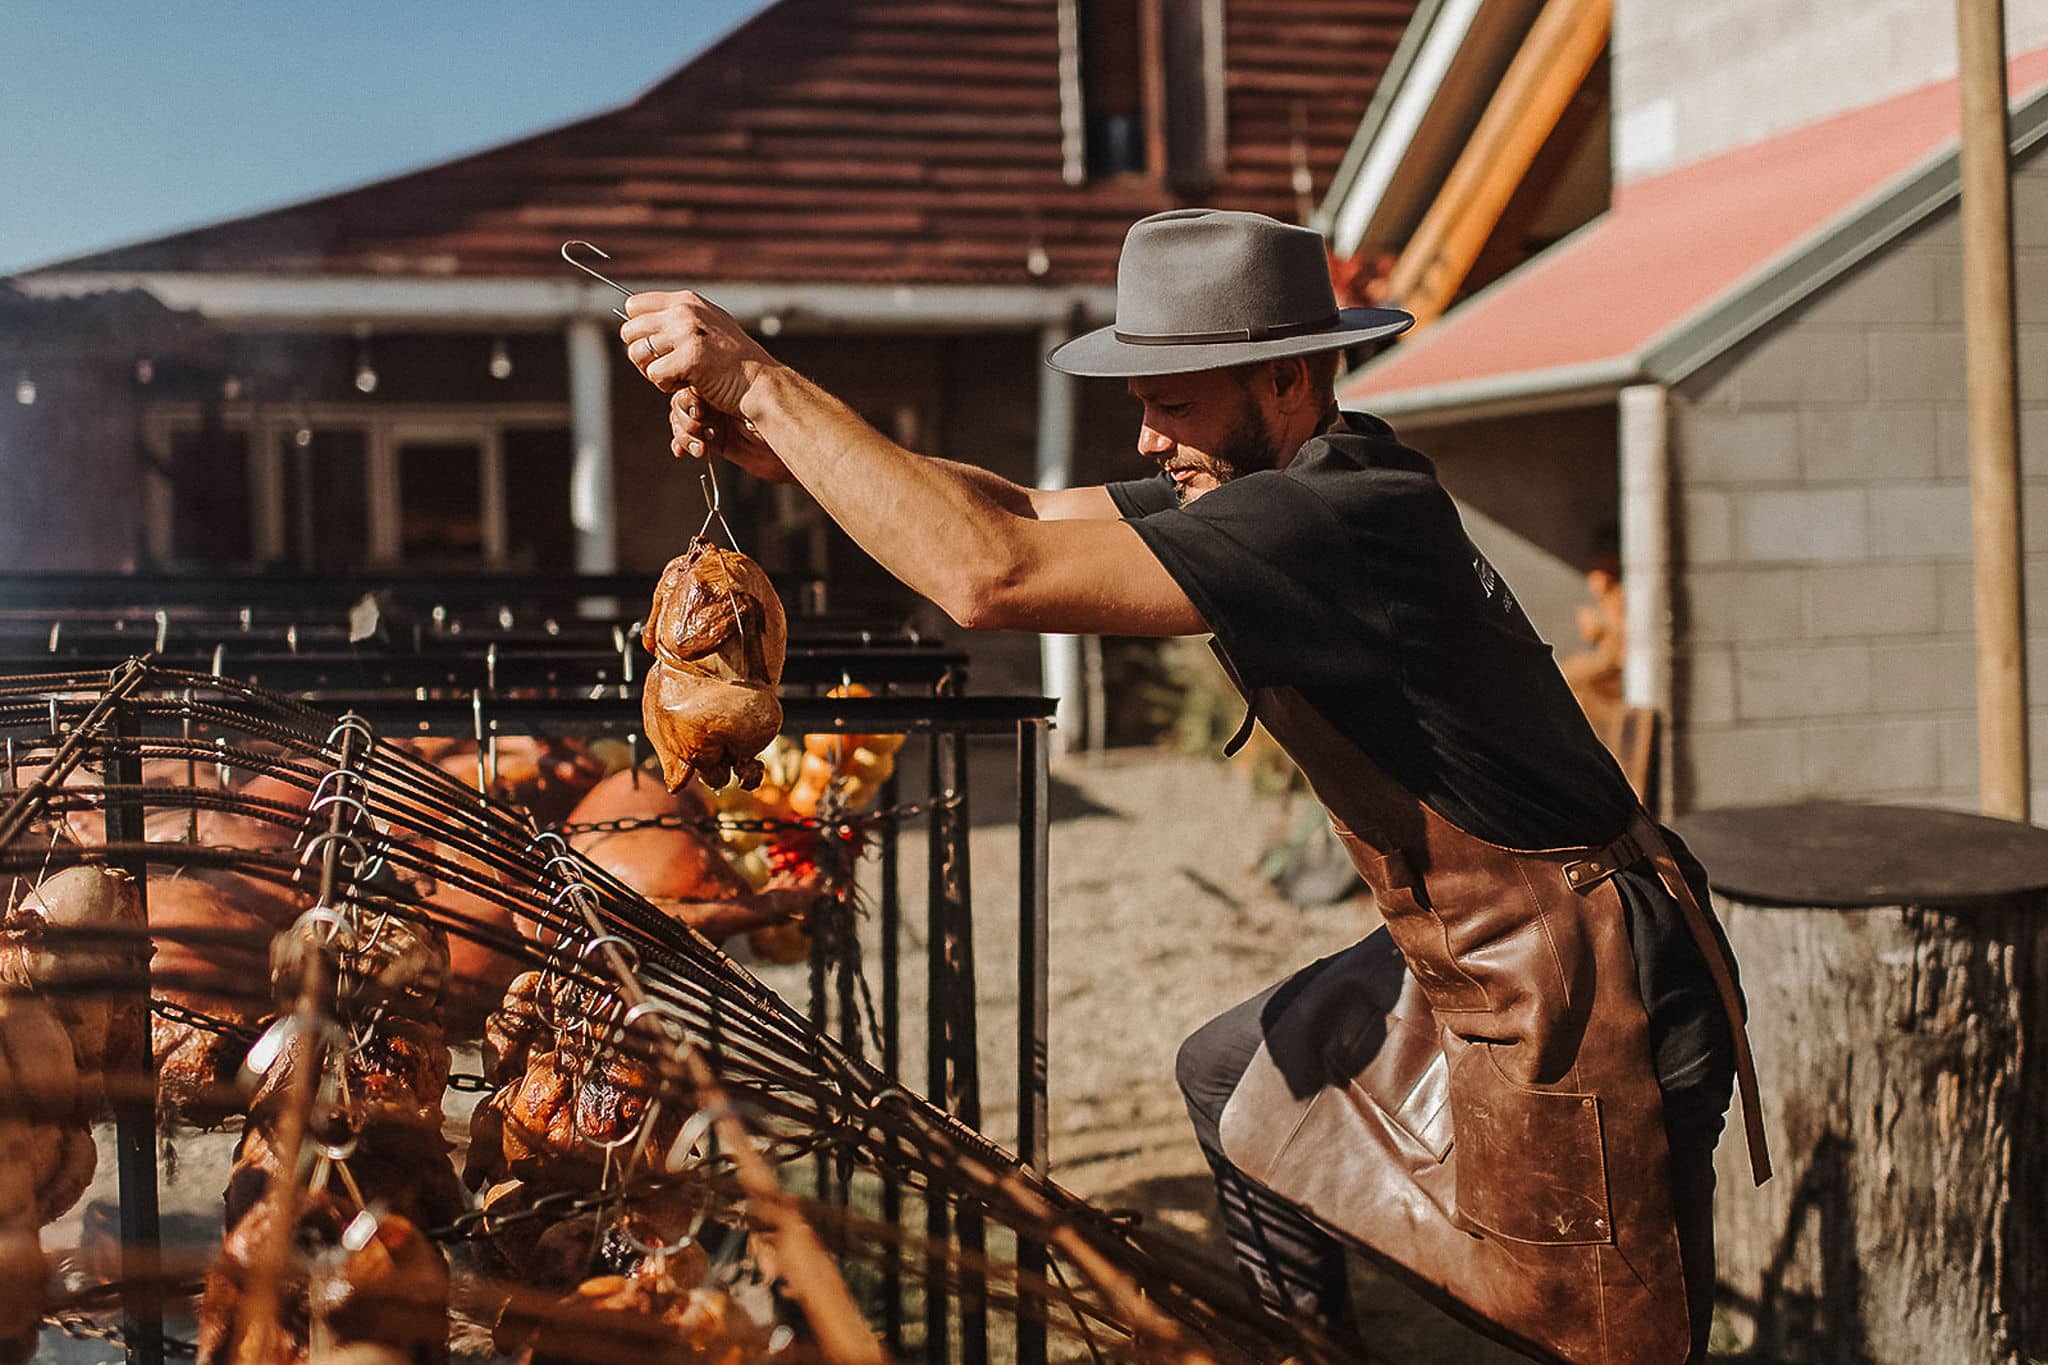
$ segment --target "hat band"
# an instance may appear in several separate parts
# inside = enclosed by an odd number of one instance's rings
[[[1263,341],[1328,330],[1340,324],[1340,314],[1334,312],[1324,318],[1302,323],[1288,323],[1208,333],[1140,334],[1114,330],[1113,334],[1118,341],[1136,345],[1190,345]]]

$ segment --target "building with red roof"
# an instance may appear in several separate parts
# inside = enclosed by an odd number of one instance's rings
[[[1443,316],[1347,377],[1344,401],[1382,414],[1436,460],[1476,539],[1501,565],[1561,653],[1575,647],[1586,571],[1618,560],[1627,590],[1626,696],[1665,719],[1655,786],[1670,810],[1820,797],[1976,807],[1978,796],[1958,192],[1958,92],[1954,79],[1933,81],[1629,177],[1618,147],[1610,203],[1565,237],[1461,294]],[[2009,60],[2023,458],[2041,460],[2048,427],[2048,46]],[[2028,465],[2028,579],[2048,567],[2048,505],[2037,497]],[[2048,645],[2048,608],[2035,607],[2031,638]],[[1341,185],[1321,219],[1333,225],[1346,209]],[[1353,232],[1385,208],[1350,208]],[[1625,53],[1614,53],[1612,79],[1620,91]]]

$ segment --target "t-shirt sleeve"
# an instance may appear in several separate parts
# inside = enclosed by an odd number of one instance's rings
[[[1245,686],[1316,686],[1356,678],[1365,637],[1385,634],[1371,617],[1377,613],[1368,586],[1361,582],[1345,528],[1321,496],[1278,470],[1244,476],[1212,490],[1186,507],[1155,512],[1130,523],[1202,615]]]
[[[1128,521],[1175,508],[1178,502],[1172,478],[1164,472],[1145,478],[1107,483],[1105,487],[1120,516]]]

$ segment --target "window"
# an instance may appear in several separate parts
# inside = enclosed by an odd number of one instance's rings
[[[573,444],[570,431],[564,427],[506,429],[501,435],[508,514],[505,556],[509,567],[527,571],[571,571],[575,563],[575,532],[569,516]]]
[[[167,444],[171,525],[175,531],[164,548],[180,562],[201,565],[222,565],[246,562],[252,558],[251,471],[248,432],[228,429],[217,409],[209,409],[200,419],[172,433]]]
[[[1144,58],[1146,46],[1141,28],[1142,0],[1077,0],[1080,32],[1080,78],[1087,174],[1091,177],[1145,172],[1148,168]]]
[[[291,566],[309,572],[346,573],[366,568],[371,558],[368,493],[368,434],[360,429],[315,429],[294,427],[277,435],[282,481],[282,559]]]
[[[1062,9],[1063,35],[1071,35],[1070,63],[1078,68],[1078,79],[1063,83],[1066,101],[1078,101],[1080,119],[1067,118],[1069,142],[1077,142],[1085,178],[1136,173],[1160,174],[1176,189],[1190,194],[1211,187],[1222,173],[1225,150],[1225,122],[1222,0],[1069,0]]]
[[[309,572],[345,573],[396,566],[423,569],[568,571],[574,566],[575,536],[568,509],[572,447],[566,413],[559,404],[441,405],[398,405],[368,414],[356,404],[311,404],[289,409],[230,403],[209,422],[196,403],[164,403],[147,413],[147,439],[168,475],[146,488],[151,553],[160,561],[207,566],[276,565]]]
[[[1223,173],[1226,147],[1224,85],[1222,0],[1161,0],[1160,19],[1167,179],[1176,189],[1196,193],[1212,186]]]
[[[401,440],[397,447],[399,503],[400,553],[405,563],[430,567],[480,567],[487,556],[485,490],[488,453],[482,441],[453,439]]]

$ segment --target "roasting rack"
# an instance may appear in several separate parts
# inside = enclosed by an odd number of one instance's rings
[[[929,733],[935,833],[931,871],[935,1033],[927,1100],[903,1088],[885,1052],[879,1067],[801,1015],[729,957],[536,828],[524,811],[498,803],[380,738],[478,718],[381,694],[319,709],[231,679],[133,660],[109,671],[70,671],[0,680],[0,872],[32,874],[96,860],[126,870],[147,895],[152,878],[215,867],[284,887],[318,861],[317,902],[429,925],[574,978],[607,1003],[590,1016],[620,1050],[656,1066],[662,1102],[699,1108],[719,1131],[733,1181],[757,1228],[814,1229],[839,1269],[882,1287],[864,1296],[884,1349],[895,1358],[985,1360],[992,1310],[1015,1321],[1017,1360],[1045,1360],[1048,1330],[1096,1358],[1202,1360],[1215,1345],[1267,1359],[1320,1350],[1318,1342],[1252,1311],[1233,1281],[1063,1191],[1043,1175],[1045,709],[1012,699],[957,697],[792,698],[792,727]],[[965,737],[1008,728],[1018,734],[1024,828],[1020,986],[1038,1048],[1019,1051],[1020,1143],[1015,1155],[982,1138],[973,1052],[965,826]],[[157,1223],[154,1078],[146,1071],[113,1082],[123,1270],[54,1306],[69,1330],[119,1337],[133,1361],[159,1361],[178,1346],[163,1335],[164,1311],[194,1269],[164,1260]],[[507,909],[521,932],[493,932],[431,904],[368,891],[372,863],[443,881]],[[311,849],[223,847],[184,837],[204,811],[230,811],[310,841]],[[786,1358],[845,1359],[846,1338],[832,1336],[831,1287],[815,1277],[791,1288],[810,1334]],[[236,777],[268,775],[314,798],[346,789],[314,810],[246,797],[201,775],[225,767]],[[741,1170],[757,1148],[762,1167],[790,1177],[812,1163],[839,1179],[839,1198],[786,1194]],[[563,718],[568,699],[502,700],[489,720],[499,734]],[[104,819],[104,842],[81,846],[30,834],[57,819]],[[631,723],[616,696],[581,700],[573,720]],[[923,1291],[923,1339],[906,1331],[904,1283]],[[471,1216],[434,1234],[455,1244],[488,1226]],[[185,771],[185,781],[146,786],[144,764]],[[336,860],[343,812],[362,854]],[[907,1230],[905,1199],[925,1204],[922,1235]],[[855,1182],[878,1195],[879,1217],[851,1196]],[[983,1235],[993,1227],[1014,1249],[1004,1258]],[[134,979],[98,988],[138,990]],[[119,1303],[118,1329],[103,1319]]]

